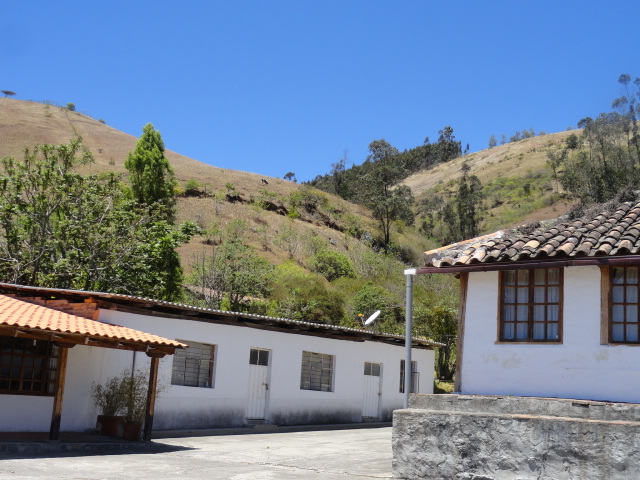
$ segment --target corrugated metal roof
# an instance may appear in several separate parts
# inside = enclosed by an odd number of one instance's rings
[[[267,326],[272,322],[299,327],[301,333],[309,328],[327,332],[328,337],[332,332],[350,334],[369,337],[371,341],[386,341],[391,340],[397,343],[405,340],[405,336],[382,333],[377,333],[366,330],[335,325],[317,323],[291,319],[239,312],[233,312],[206,308],[130,295],[88,291],[37,287],[0,283],[0,290],[9,291],[31,292],[31,294],[70,295],[114,301],[131,306],[149,310],[161,308],[168,313],[175,315],[185,312],[193,312],[194,314],[213,315],[239,319],[254,320]],[[411,337],[414,344],[432,347],[442,346],[441,343],[418,337]],[[185,319],[194,320],[200,319],[185,316]]]

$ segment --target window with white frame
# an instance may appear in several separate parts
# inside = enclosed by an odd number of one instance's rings
[[[187,349],[177,349],[173,357],[172,377],[171,382],[172,385],[213,388],[213,381],[215,350],[215,345],[201,343],[192,341],[182,340],[177,340],[188,345]]]
[[[300,389],[305,390],[311,390],[329,392],[333,391],[333,380],[334,356],[326,354],[304,351],[302,353]]]

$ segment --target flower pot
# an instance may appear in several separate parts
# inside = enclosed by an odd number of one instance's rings
[[[118,436],[119,431],[119,427],[122,422],[122,417],[116,416],[108,416],[100,415],[98,418],[98,422],[100,425],[100,433],[103,435],[114,436]]]
[[[123,423],[123,439],[128,440],[136,441],[140,440],[142,428],[142,423]]]

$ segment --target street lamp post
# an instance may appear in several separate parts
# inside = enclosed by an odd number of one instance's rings
[[[411,366],[412,342],[413,301],[413,277],[416,273],[415,269],[408,269],[404,271],[406,278],[406,320],[405,343],[405,358],[404,381],[404,407],[406,410],[409,406],[409,396],[411,388],[412,370]]]

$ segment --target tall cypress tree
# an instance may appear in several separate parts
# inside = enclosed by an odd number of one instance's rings
[[[125,162],[125,166],[129,172],[129,176],[134,197],[138,203],[148,205],[157,204],[161,205],[166,213],[166,218],[170,223],[174,223],[176,200],[175,190],[176,182],[173,169],[165,155],[165,147],[159,131],[155,130],[153,125],[149,123],[143,127],[143,133],[137,143],[134,151],[130,152]]]

